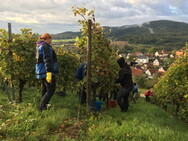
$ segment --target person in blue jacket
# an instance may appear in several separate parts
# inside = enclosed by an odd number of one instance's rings
[[[41,41],[37,42],[36,53],[36,70],[35,68],[36,77],[37,79],[41,79],[42,85],[42,97],[39,106],[39,110],[41,111],[47,109],[47,105],[49,102],[55,91],[56,86],[55,75],[59,74],[58,73],[58,66],[56,53],[54,51],[51,45],[52,39],[51,35],[47,33],[44,33],[40,38]]]
[[[134,105],[136,102],[137,97],[138,93],[138,84],[137,83],[133,83],[133,88],[132,90],[133,96],[132,95],[133,100]]]
[[[79,81],[83,80],[86,75],[86,69],[87,65],[85,61],[84,63],[81,64],[76,71],[75,76],[75,78]],[[87,95],[86,97],[87,94],[86,93],[86,87],[85,89],[84,84],[81,88],[81,92],[79,94],[80,104],[85,104],[86,102]]]

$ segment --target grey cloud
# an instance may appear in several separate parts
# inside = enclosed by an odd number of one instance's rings
[[[16,0],[12,1],[6,0],[5,1],[1,3],[0,7],[0,11],[4,11],[21,12],[28,12],[34,10],[50,9],[54,9],[60,6],[58,4],[53,1],[55,0],[45,0],[47,1],[39,0]]]
[[[97,16],[101,17],[105,19],[112,18],[115,20],[119,18],[127,17],[131,16],[140,15],[140,11],[139,11],[135,9],[124,9],[120,10],[122,9],[112,10],[108,9],[108,11],[102,11],[96,12]]]
[[[149,5],[149,6],[151,10],[152,14],[161,16],[162,15],[167,16],[168,15],[172,15],[171,9],[170,9],[168,5],[164,5],[164,4],[159,3],[156,5]]]
[[[125,8],[129,8],[128,7],[130,8],[131,6],[132,5],[124,0],[111,0],[109,1],[108,1],[111,7]]]
[[[178,7],[177,8],[181,7],[187,3],[187,0],[166,0],[168,4],[174,7]]]
[[[20,29],[25,28],[32,29],[33,33],[40,33],[40,34],[48,32],[46,33],[49,33],[53,34],[69,31],[79,31],[80,27],[77,23],[73,24],[59,24],[55,23],[41,24],[27,24],[15,23],[11,23],[12,27],[13,34],[14,33],[20,33]],[[4,28],[4,29],[8,30],[8,23],[1,21],[0,20],[1,25],[0,23],[0,28]]]
[[[60,33],[68,31],[78,31],[80,27],[76,24],[63,24],[51,23],[49,24],[45,24],[47,25],[41,24],[35,25],[35,27],[33,29],[34,32],[44,33],[47,32],[53,34]],[[39,29],[41,30],[38,30]]]
[[[179,8],[179,9],[182,15],[183,14],[188,14],[188,1],[186,1],[183,6],[182,4]]]
[[[78,30],[77,19],[83,19],[80,17],[74,17],[72,12],[71,7],[75,5],[79,7],[85,7],[91,10],[96,9],[95,13],[96,21],[104,25],[116,26],[121,25],[139,24],[147,21],[163,19],[185,21],[183,22],[188,22],[188,0],[127,0],[0,0],[1,3],[0,8],[0,12],[1,20],[6,23],[7,22],[11,22],[18,27],[30,27],[39,32],[45,32],[45,29],[53,33],[66,30],[66,29],[71,31]],[[6,21],[7,17],[20,17],[29,21],[31,19],[38,21],[34,24],[30,23],[25,24],[15,23],[19,21]]]

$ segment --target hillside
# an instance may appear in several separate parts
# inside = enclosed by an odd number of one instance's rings
[[[132,35],[139,34],[174,34],[179,33],[188,35],[188,25],[187,23],[179,22],[164,20],[157,20],[159,21],[154,21],[146,22],[141,25],[134,25],[126,26],[112,27],[112,33],[109,35],[113,37],[115,35],[121,36],[121,35],[129,35],[132,34]],[[122,34],[120,35],[120,32]]]
[[[9,104],[5,92],[1,91],[0,100],[0,140],[5,141],[82,141],[126,141],[187,141],[188,137],[188,126],[160,108],[150,103],[145,102],[144,98],[139,98],[136,104],[130,103],[129,111],[125,113],[121,113],[119,107],[106,109],[104,101],[103,103],[101,112],[88,118],[86,116],[86,110],[85,106],[79,106],[78,101],[78,97],[76,93],[70,93],[65,97],[54,95],[50,103],[51,105],[50,109],[41,113],[37,110],[40,94],[37,89],[32,88],[24,89],[24,98],[22,103],[18,104]],[[80,117],[78,121],[78,111],[79,110]]]
[[[115,27],[111,27],[107,26],[105,27],[107,35],[110,38],[114,41],[127,41],[132,44],[142,44],[154,46],[158,46],[165,47],[167,51],[168,50],[179,49],[183,47],[188,40],[188,23],[164,20],[157,20],[159,21],[154,21],[146,22],[140,25],[128,25]],[[76,36],[80,36],[80,32],[63,32],[65,33],[54,34],[54,39],[72,39],[76,37]]]
[[[66,32],[55,34],[52,35],[54,39],[73,39],[77,37],[78,36],[80,36],[81,32],[74,32],[68,31]]]
[[[137,25],[130,27],[125,26],[117,27],[112,28],[112,33],[108,34],[110,35],[108,36],[114,40],[127,41],[132,44],[142,44],[158,46],[165,46],[166,48],[166,50],[178,49],[185,45],[186,44],[184,43],[188,41],[188,24],[186,23],[163,20],[159,20],[161,21],[153,21],[146,23],[141,24],[143,25]]]

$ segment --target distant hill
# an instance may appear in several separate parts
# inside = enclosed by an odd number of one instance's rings
[[[188,34],[188,25],[187,23],[179,22],[164,20],[157,20],[159,21],[154,21],[146,22],[141,25],[137,25],[123,26],[113,27],[111,28],[112,30],[111,36],[118,35],[121,33],[124,35],[137,34],[166,34],[168,33],[173,34],[178,32],[183,33],[184,33]]]
[[[76,38],[76,37],[81,35],[81,32],[74,32],[68,31],[66,32],[55,34],[52,35],[54,39],[72,39]]]
[[[143,44],[159,46],[164,46],[169,50],[173,50],[170,48],[176,48],[176,49],[180,48],[185,45],[185,42],[188,42],[188,23],[179,22],[166,20],[157,20],[159,21],[154,21],[146,22],[140,25],[129,25],[113,27],[105,26],[105,29],[108,37],[112,39],[114,41],[127,41],[132,44]],[[66,32],[62,33],[53,35],[55,39],[71,39],[77,37],[75,36],[80,36],[81,32]]]

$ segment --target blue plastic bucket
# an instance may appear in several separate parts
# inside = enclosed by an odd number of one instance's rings
[[[96,105],[95,106],[97,107],[94,108],[94,103],[92,101],[90,105],[92,109],[95,109],[98,111],[101,111],[102,103],[101,101],[96,101]]]
[[[97,111],[101,111],[102,103],[101,101],[96,101],[96,109]]]

